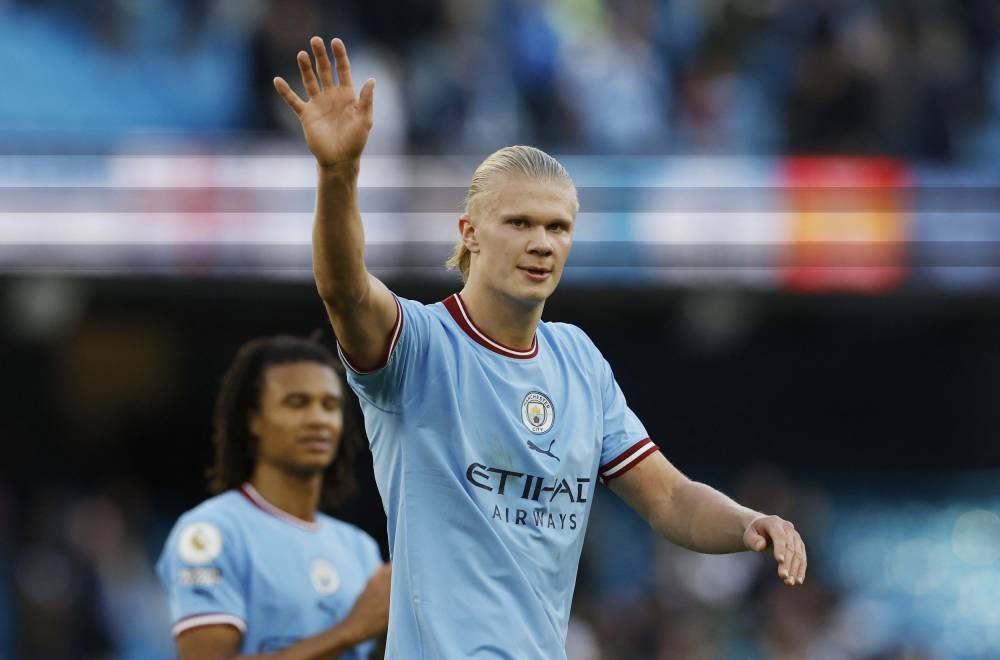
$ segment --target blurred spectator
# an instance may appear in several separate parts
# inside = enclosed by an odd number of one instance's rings
[[[285,2],[268,2],[252,39],[250,59],[253,101],[248,127],[256,131],[269,132],[297,132],[301,130],[297,120],[273,89],[273,77],[282,76],[301,91],[301,80],[294,56],[313,35],[338,35],[350,44],[352,64],[358,87],[370,76],[377,79],[377,99],[374,109],[374,122],[379,130],[372,132],[368,148],[373,153],[403,153],[405,149],[406,129],[405,105],[398,81],[398,66],[392,53],[370,41],[357,29],[355,17],[341,5],[321,5],[305,0],[292,0]]]
[[[26,529],[19,541],[14,567],[19,657],[70,660],[78,658],[99,658],[114,650],[106,621],[102,615],[100,586],[93,566],[71,546],[66,535],[66,519],[76,500],[76,496],[63,487],[39,485],[25,512]]]
[[[182,131],[207,136],[251,130],[280,133],[298,130],[279,110],[270,81],[276,74],[295,79],[295,54],[312,34],[343,37],[356,55],[355,68],[379,79],[377,151],[476,153],[510,142],[532,142],[556,151],[631,153],[886,153],[920,159],[981,158],[1000,130],[996,87],[1000,10],[988,0],[941,3],[929,0],[758,2],[730,0],[485,0],[476,4],[441,0],[346,5],[303,0],[114,1],[97,13],[90,5],[53,0],[20,1],[0,5],[0,57],[11,92],[0,99],[0,133],[34,148],[66,148],[54,136],[91,144],[133,133]],[[33,54],[41,52],[72,70],[56,86],[39,77]]]
[[[14,538],[14,527],[15,523],[13,519],[14,505],[13,498],[8,491],[5,479],[0,475],[0,566],[6,567],[0,571],[0,659],[13,658],[15,626],[12,581],[13,575],[9,568],[12,564],[12,554],[14,550],[9,541]]]
[[[670,130],[669,111],[673,99],[671,73],[663,67],[654,49],[653,38],[655,7],[651,1],[617,3],[619,11],[606,10],[604,23],[599,31],[586,31],[565,46],[562,61],[563,101],[574,114],[577,134],[571,142],[572,148],[586,152],[609,153],[654,153],[667,147]]]
[[[115,484],[113,490],[133,512],[131,517],[126,514],[126,510],[114,497],[107,495],[81,499],[70,509],[67,524],[67,535],[74,549],[94,568],[101,593],[101,609],[111,641],[119,656],[131,660],[155,660],[169,656],[175,649],[169,631],[169,613],[154,571],[150,553],[139,541],[136,535],[151,519],[147,506],[148,496],[140,482],[131,482],[126,484]]]

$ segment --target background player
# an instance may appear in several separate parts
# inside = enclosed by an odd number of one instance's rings
[[[224,379],[216,404],[213,439],[216,452],[210,489],[219,494],[181,516],[168,538],[156,569],[168,594],[178,652],[182,660],[222,660],[259,653],[286,660],[324,657],[367,658],[375,643],[369,640],[383,633],[387,622],[389,566],[382,563],[376,542],[361,530],[318,512],[319,505],[337,502],[351,491],[354,447],[344,433],[344,389],[335,356],[319,344],[290,336],[252,340],[240,348]]]
[[[606,362],[586,336],[572,325],[540,323],[545,300],[554,292],[570,250],[578,205],[574,186],[562,166],[543,152],[529,147],[506,148],[492,155],[476,170],[459,227],[461,237],[453,262],[463,271],[463,291],[431,307],[397,298],[365,269],[363,230],[357,203],[357,177],[372,118],[374,80],[369,79],[356,96],[345,46],[336,38],[332,43],[339,85],[321,39],[311,39],[316,71],[305,51],[296,56],[309,101],[301,100],[280,77],[274,86],[301,120],[307,144],[317,160],[319,177],[314,235],[314,274],[364,410],[379,489],[388,513],[391,552],[396,568],[388,640],[388,657],[565,658],[564,645],[573,587],[596,478],[601,477],[667,539],[694,550],[714,553],[772,549],[780,577],[789,585],[802,583],[806,568],[805,546],[790,522],[743,508],[716,490],[686,478],[661,455],[625,402]]]

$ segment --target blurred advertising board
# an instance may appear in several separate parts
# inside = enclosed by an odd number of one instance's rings
[[[940,167],[914,168],[915,190],[915,209],[912,227],[912,239],[909,245],[910,259],[913,264],[912,283],[915,288],[954,291],[978,291],[1000,287],[1000,175],[1000,171],[981,171],[971,172]]]
[[[904,164],[894,160],[878,158],[791,158],[785,161],[782,176],[791,217],[790,234],[782,259],[782,281],[787,288],[797,292],[823,291],[886,292],[900,287],[907,274],[906,251],[909,232],[909,212],[910,176]]]
[[[992,172],[912,167],[891,159],[859,158],[620,157],[570,156],[563,159],[577,185],[581,207],[566,277],[567,285],[660,288],[727,288],[771,291],[885,293],[905,287],[912,290],[1000,289],[1000,189]],[[308,156],[255,151],[231,154],[0,156],[0,273],[198,277],[230,276],[308,280],[311,275],[311,238],[315,169]],[[370,266],[380,276],[430,282],[452,277],[442,266],[456,240],[466,186],[479,159],[467,157],[373,156],[362,163],[359,194]]]

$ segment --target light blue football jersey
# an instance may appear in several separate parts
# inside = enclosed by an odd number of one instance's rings
[[[174,636],[201,625],[230,624],[244,633],[240,653],[265,653],[284,649],[303,639],[323,631],[344,619],[382,559],[376,542],[360,529],[318,512],[315,522],[303,521],[273,506],[248,483],[239,489],[228,491],[210,499],[181,516],[169,536],[156,568],[161,582],[168,594]],[[352,660],[367,659],[375,644],[370,640],[339,657]]]
[[[597,482],[619,476],[658,449],[627,405],[608,364],[584,332],[570,324],[540,323],[530,349],[522,352],[497,343],[475,326],[458,294],[432,306],[398,298],[399,318],[391,336],[383,367],[365,374],[353,368],[347,355],[348,381],[360,398],[373,457],[376,481],[386,510],[393,571],[387,655],[391,659],[493,658],[554,660],[565,657],[565,638],[584,534]]]

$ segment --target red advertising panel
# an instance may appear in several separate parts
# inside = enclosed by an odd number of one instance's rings
[[[806,157],[788,159],[782,169],[790,217],[790,235],[781,270],[781,279],[787,288],[800,292],[821,291],[884,292],[899,287],[905,276],[906,243],[908,236],[908,201],[910,178],[906,165],[898,161],[884,158]]]

